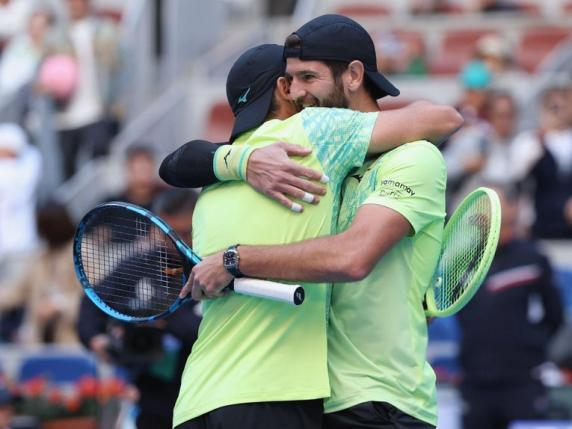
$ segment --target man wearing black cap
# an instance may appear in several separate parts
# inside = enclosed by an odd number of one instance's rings
[[[265,45],[246,51],[229,72],[227,90],[230,104],[236,116],[233,138],[238,137],[214,163],[217,176],[235,172],[238,177],[244,177],[245,161],[255,147],[279,140],[293,141],[314,149],[314,154],[301,162],[328,175],[330,192],[324,196],[319,206],[312,206],[299,216],[266,199],[241,182],[231,182],[208,188],[201,195],[194,214],[193,245],[198,254],[207,255],[236,243],[289,243],[334,232],[341,182],[352,167],[360,166],[367,151],[377,152],[393,148],[398,140],[387,138],[379,112],[362,113],[345,109],[308,109],[286,120],[276,120],[290,115],[293,110],[286,80],[280,77],[284,70],[281,46]],[[324,284],[308,286],[305,304],[296,310],[279,303],[232,294],[206,304],[199,338],[188,361],[174,415],[174,425],[181,428],[238,427],[273,427],[278,419],[282,428],[321,427],[322,399],[329,395],[326,361],[326,332],[328,285]],[[226,269],[240,277],[236,246],[231,246],[225,253]],[[281,62],[281,69],[272,66]]]
[[[312,281],[362,281],[355,285],[335,285],[333,291],[329,330],[329,365],[332,394],[326,401],[326,428],[399,427],[430,428],[436,425],[435,376],[426,359],[427,331],[422,303],[425,288],[430,281],[439,253],[444,215],[444,194],[446,175],[443,160],[437,149],[425,142],[395,149],[351,175],[346,182],[338,227],[342,234],[287,246],[241,246],[235,253],[234,273],[222,264],[223,257],[220,253],[207,258],[194,271],[193,295],[213,297],[237,273],[252,276]],[[366,111],[377,111],[376,97],[399,93],[375,68],[375,53],[369,36],[358,24],[344,17],[327,15],[311,21],[287,39],[285,52],[288,57],[287,75],[291,81],[290,92],[299,106],[343,106]],[[384,124],[388,128],[410,126],[396,111],[395,123]],[[355,48],[357,44],[365,44],[367,49]]]

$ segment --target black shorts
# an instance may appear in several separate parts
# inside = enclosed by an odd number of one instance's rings
[[[321,429],[323,416],[323,399],[314,400],[252,403],[239,404],[222,407],[211,411],[177,426],[176,429],[267,429],[271,428],[290,429]]]
[[[366,402],[337,412],[329,413],[324,415],[324,429],[428,429],[434,429],[436,427],[417,419],[401,411],[390,404],[383,402]]]

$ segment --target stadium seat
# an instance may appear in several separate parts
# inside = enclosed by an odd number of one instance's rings
[[[431,74],[441,75],[452,74],[456,74],[461,70],[462,66],[468,62],[474,55],[476,43],[482,36],[492,33],[490,30],[476,29],[470,29],[468,30],[452,30],[445,33],[442,40],[439,48],[437,57],[429,62],[429,69]]]
[[[572,35],[571,29],[563,27],[552,27],[537,27],[528,29],[520,38],[516,56],[516,62],[522,69],[528,72],[534,72],[547,55],[561,42]]]
[[[108,19],[115,22],[116,23],[120,23],[122,20],[122,10],[120,9],[107,8],[104,8],[96,10],[96,14],[101,17],[104,18]]]
[[[97,377],[97,370],[95,360],[91,357],[87,355],[69,354],[71,355],[39,355],[28,356],[23,358],[18,378],[19,381],[24,382],[37,377],[44,377],[53,383],[72,383],[86,376]]]
[[[337,8],[334,13],[346,16],[357,18],[375,17],[386,16],[391,15],[392,10],[386,6],[375,4],[363,3],[365,4],[358,4],[343,6]]]
[[[216,102],[211,106],[203,134],[203,138],[213,142],[223,142],[228,141],[234,122],[234,117],[230,108],[226,100]]]
[[[542,13],[540,5],[538,3],[525,1],[518,1],[517,4],[519,7],[521,12],[522,12],[527,15],[534,16],[540,16]]]

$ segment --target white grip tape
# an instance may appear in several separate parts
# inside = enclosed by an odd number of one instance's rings
[[[300,305],[304,299],[304,289],[300,286],[249,278],[236,278],[234,281],[234,291],[237,293],[252,296],[284,302],[294,305]]]

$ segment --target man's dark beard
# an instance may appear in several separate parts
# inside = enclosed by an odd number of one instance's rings
[[[336,84],[334,87],[334,91],[321,101],[312,95],[308,94],[304,97],[300,97],[294,101],[297,110],[300,111],[304,108],[304,104],[310,104],[314,107],[322,107],[345,108],[349,108],[349,103],[345,96],[342,85]]]

